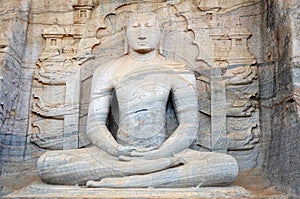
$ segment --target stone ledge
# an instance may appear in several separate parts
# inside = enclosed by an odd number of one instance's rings
[[[31,198],[115,198],[167,198],[171,199],[182,198],[252,198],[251,193],[245,189],[241,187],[237,186],[223,187],[212,187],[190,188],[130,188],[126,189],[100,188],[91,188],[70,186],[48,185],[40,182],[36,182],[18,191],[16,191],[4,197],[5,198],[24,198],[22,197]]]

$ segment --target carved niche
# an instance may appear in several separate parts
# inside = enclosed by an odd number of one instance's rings
[[[123,55],[126,51],[126,45],[124,39],[124,28],[129,17],[136,12],[147,12],[151,11],[159,14],[164,28],[164,35],[160,48],[161,54],[169,58],[187,64],[196,74],[198,87],[199,113],[201,120],[198,135],[198,140],[192,148],[202,151],[214,151],[229,153],[237,159],[241,168],[255,168],[261,148],[259,117],[259,112],[257,101],[258,86],[256,61],[248,48],[248,40],[251,36],[250,31],[243,27],[243,16],[228,17],[235,7],[242,4],[229,3],[223,4],[219,1],[180,1],[157,1],[140,3],[133,1],[115,1],[98,3],[93,1],[76,1],[73,6],[74,10],[74,17],[73,26],[67,30],[62,25],[54,24],[50,27],[45,29],[42,35],[45,40],[45,47],[38,61],[34,77],[32,92],[31,124],[29,129],[32,143],[43,149],[64,149],[84,147],[89,144],[85,132],[90,92],[91,80],[94,70],[105,63]],[[167,127],[170,133],[177,127],[172,109],[168,109]],[[112,114],[107,126],[114,132],[117,127]],[[244,1],[247,5],[255,2]]]
[[[49,149],[63,149],[78,148],[78,142],[79,92],[78,88],[80,84],[79,80],[80,70],[78,64],[74,58],[77,53],[77,47],[80,36],[77,34],[72,33],[72,31],[68,32],[57,24],[51,25],[51,27],[44,29],[42,35],[45,39],[45,47],[39,58],[34,76],[32,90],[31,124],[29,129],[31,133],[31,142],[42,148]]]

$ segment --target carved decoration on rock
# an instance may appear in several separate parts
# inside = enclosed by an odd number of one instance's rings
[[[242,167],[250,167],[259,154],[260,136],[259,112],[257,99],[258,87],[256,60],[249,50],[248,42],[252,35],[243,25],[244,17],[230,18],[226,15],[236,6],[242,5],[231,1],[232,6],[224,7],[221,1],[172,1],[157,3],[139,3],[132,1],[124,3],[118,1],[100,4],[91,0],[87,1],[78,0],[73,3],[73,25],[64,26],[57,22],[49,27],[45,27],[42,35],[45,40],[45,47],[39,58],[33,81],[31,124],[30,131],[34,137],[33,142],[39,146],[37,137],[43,137],[44,142],[58,142],[60,147],[55,146],[56,149],[78,148],[90,144],[85,132],[92,74],[98,66],[121,56],[127,51],[124,36],[124,28],[129,16],[137,12],[151,11],[157,13],[161,18],[165,32],[160,49],[164,57],[188,64],[195,73],[197,79],[200,122],[198,137],[195,148],[202,151],[215,151],[232,154]],[[117,128],[113,118],[108,121],[109,128],[113,129]],[[168,129],[175,129],[177,124],[169,124]],[[167,117],[171,118],[175,115],[170,110]],[[51,149],[46,143],[42,148]],[[242,1],[247,5],[254,2]]]
[[[45,47],[38,61],[34,77],[32,93],[32,108],[31,121],[32,125],[30,127],[32,134],[31,142],[42,148],[49,149],[61,149],[78,148],[78,134],[79,102],[79,80],[80,70],[77,62],[74,58],[77,53],[77,47],[80,36],[71,31],[67,31],[56,23],[50,27],[43,30],[42,36],[45,38]]]

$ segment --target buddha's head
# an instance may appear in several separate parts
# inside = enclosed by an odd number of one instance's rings
[[[136,15],[128,21],[126,32],[125,34],[129,49],[141,54],[145,54],[158,49],[159,45],[162,35],[162,29],[159,22],[157,18],[157,15],[153,13],[147,13],[145,14],[140,14]]]

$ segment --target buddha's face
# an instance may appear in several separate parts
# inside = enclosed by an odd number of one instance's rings
[[[153,15],[141,15],[131,20],[130,20],[127,26],[126,33],[126,38],[130,49],[136,52],[143,54],[150,52],[157,49],[158,47],[162,32],[158,22],[157,21],[155,16]]]

